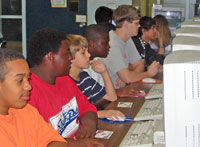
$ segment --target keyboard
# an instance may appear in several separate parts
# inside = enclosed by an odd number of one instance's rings
[[[145,95],[145,99],[151,99],[158,98],[162,98],[163,96],[163,89],[162,91],[163,87],[163,84],[153,84],[152,88],[150,90],[147,95],[146,97]]]
[[[153,136],[154,136],[154,132],[161,129],[163,130],[163,121],[161,120],[151,120],[147,121],[142,121],[134,122],[124,138],[123,139],[119,147],[149,147],[153,146],[154,139]]]
[[[158,99],[153,99],[145,100],[145,101],[141,108],[137,114],[134,119],[136,121],[147,120],[151,120],[160,119],[160,121],[163,117],[163,106],[162,99],[160,98]]]

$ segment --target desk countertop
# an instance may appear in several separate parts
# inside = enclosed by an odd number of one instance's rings
[[[126,134],[131,126],[133,122],[126,123],[122,124],[111,124],[100,121],[98,121],[98,129],[101,130],[113,131],[113,132],[112,136],[108,139],[100,139],[104,142],[109,146],[111,147],[115,147],[119,146],[119,145]],[[125,114],[126,116],[130,116],[134,118],[140,109],[143,104],[145,100],[145,98],[118,98],[118,100],[109,104],[106,108],[107,109],[113,109],[118,110]],[[152,84],[144,84],[137,82],[138,83],[133,83],[122,89],[124,90],[128,90],[126,89],[131,88],[139,90],[145,90],[145,92],[148,92],[152,86]],[[133,104],[131,108],[121,108],[117,107],[118,102],[133,102]]]

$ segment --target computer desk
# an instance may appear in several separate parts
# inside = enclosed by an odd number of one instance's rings
[[[118,147],[126,134],[131,126],[133,122],[126,123],[122,124],[113,124],[105,123],[99,120],[98,121],[98,130],[102,130],[113,131],[113,132],[112,136],[108,139],[99,139],[106,143],[109,147]],[[125,97],[123,98],[118,98],[118,100],[109,104],[106,108],[107,109],[113,109],[118,110],[125,114],[126,116],[130,116],[134,118],[140,109],[143,104],[145,100],[145,98],[131,98]],[[133,83],[128,86],[121,89],[126,91],[129,88],[131,88],[139,90],[143,90],[146,92],[148,92],[152,86],[152,84],[144,84],[138,82],[134,83]],[[117,106],[118,102],[133,102],[133,104],[131,108],[118,108]]]

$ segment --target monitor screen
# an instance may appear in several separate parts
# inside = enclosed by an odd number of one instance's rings
[[[162,10],[156,9],[155,12],[154,16],[155,14],[155,16],[160,14],[161,15],[165,16],[168,21],[170,28],[174,28],[176,29],[180,27],[182,16],[182,11],[172,11]]]

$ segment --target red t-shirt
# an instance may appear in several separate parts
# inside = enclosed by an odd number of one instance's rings
[[[67,76],[57,78],[56,80],[56,84],[54,85],[49,84],[40,79],[38,76],[33,73],[31,73],[31,77],[30,81],[32,88],[31,93],[31,97],[29,103],[35,107],[37,108],[40,113],[44,118],[46,121],[50,122],[54,129],[59,131],[60,134],[65,138],[72,138],[79,127],[80,126],[79,119],[85,112],[92,111],[97,112],[96,108],[94,105],[90,104],[87,98],[81,92],[73,81],[72,79]]]

